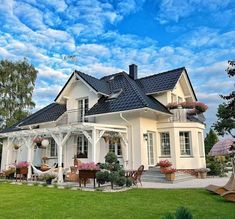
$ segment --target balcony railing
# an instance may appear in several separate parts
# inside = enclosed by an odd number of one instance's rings
[[[200,122],[198,121],[203,122],[205,121],[205,118],[203,114],[191,115],[188,114],[189,109],[186,109],[179,108],[175,109],[171,109],[170,111],[173,115],[172,116],[169,120],[171,122]],[[192,119],[189,119],[190,118]]]
[[[57,123],[58,125],[71,124],[75,124],[85,122],[93,122],[91,123],[95,122],[95,121],[94,117],[90,118],[85,118],[84,116],[85,110],[83,109],[75,109],[73,110],[67,110],[61,117],[58,121]]]

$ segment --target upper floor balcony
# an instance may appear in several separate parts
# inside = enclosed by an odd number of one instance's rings
[[[87,109],[74,109],[72,110],[68,110],[58,119],[57,124],[57,125],[74,124],[82,123],[86,122],[93,123],[95,122],[95,118],[93,117],[89,118],[85,118],[85,113],[89,110]]]
[[[198,122],[203,123],[205,122],[205,118],[203,114],[207,109],[208,107],[204,104],[200,102],[183,102],[181,103],[172,103],[167,105],[168,108],[172,114],[172,115],[169,120],[171,122]]]

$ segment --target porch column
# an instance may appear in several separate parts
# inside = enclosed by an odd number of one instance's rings
[[[95,164],[97,160],[96,159],[96,152],[97,154],[96,145],[96,141],[97,143],[96,138],[96,129],[94,128],[92,132],[92,160]]]
[[[25,143],[27,148],[27,163],[29,164],[28,169],[27,180],[31,179],[32,175],[32,167],[31,169],[32,161],[32,156],[33,150],[32,150],[34,145],[33,140],[33,138],[31,137],[29,137],[25,139]]]
[[[63,138],[63,134],[62,132],[58,134],[55,134],[51,133],[51,134],[57,145],[58,159],[58,178],[57,182],[59,183],[63,183],[63,170],[62,165],[63,151],[63,147],[66,143],[71,134],[71,132],[68,132]]]
[[[10,146],[11,142],[9,136],[7,140],[7,145],[6,150],[7,148],[6,155],[5,168],[6,169],[8,167],[9,163],[9,154]]]

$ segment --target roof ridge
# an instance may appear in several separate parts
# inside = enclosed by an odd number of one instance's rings
[[[181,69],[184,70],[185,68],[186,67],[181,67],[179,68],[170,70],[158,73],[157,73],[150,75],[137,79],[137,81],[140,80],[152,77],[157,76],[159,75],[168,73],[181,70]]]
[[[109,77],[111,77],[115,75],[123,74],[127,74],[127,75],[129,74],[124,71],[120,71],[122,72],[119,72],[112,74],[101,77],[100,80],[103,80]]]
[[[87,74],[83,72],[75,70],[76,73],[79,74],[81,73],[92,78],[96,79],[97,80],[101,80],[89,74]]]
[[[128,75],[124,74],[123,74],[124,76],[131,85],[137,96],[140,100],[145,106],[148,106],[148,104],[144,98],[143,99],[143,94],[139,91],[141,90],[139,90],[135,87],[138,86],[135,82],[135,81],[131,79]]]

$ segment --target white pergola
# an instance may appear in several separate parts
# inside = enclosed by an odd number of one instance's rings
[[[0,138],[7,138],[7,144],[6,165],[9,165],[9,153],[10,147],[13,147],[13,142],[16,140],[21,141],[27,148],[27,161],[30,165],[29,164],[27,179],[31,179],[32,174],[31,169],[32,160],[34,151],[34,144],[33,140],[38,136],[46,135],[47,136],[51,136],[55,141],[57,145],[58,159],[58,183],[63,183],[63,171],[62,167],[63,149],[71,135],[76,133],[80,133],[84,134],[92,146],[92,161],[96,163],[96,152],[97,154],[96,146],[100,139],[104,134],[106,132],[114,132],[118,134],[122,140],[123,144],[122,144],[122,149],[124,164],[128,162],[128,134],[126,126],[113,125],[109,125],[96,123],[79,123],[81,124],[68,125],[46,128],[22,130],[6,133],[0,134]]]

